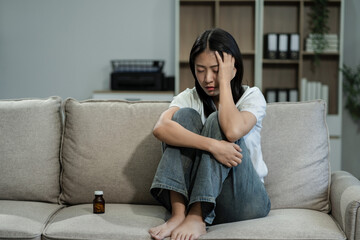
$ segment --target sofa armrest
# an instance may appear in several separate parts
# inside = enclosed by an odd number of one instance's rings
[[[330,199],[332,207],[332,215],[341,227],[349,240],[360,240],[360,181],[348,172],[342,171],[339,171],[332,173],[331,180]]]

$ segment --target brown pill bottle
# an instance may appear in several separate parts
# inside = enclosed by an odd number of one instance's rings
[[[105,212],[105,201],[103,197],[103,191],[95,191],[95,197],[93,201],[93,213],[98,214],[106,213]]]

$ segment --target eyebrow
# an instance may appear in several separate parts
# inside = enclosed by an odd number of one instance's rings
[[[205,66],[198,64],[196,64],[196,67],[200,67],[207,68]],[[214,65],[210,66],[210,68],[214,68],[219,67],[218,63],[217,65]]]

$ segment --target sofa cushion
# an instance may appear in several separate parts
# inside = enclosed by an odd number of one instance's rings
[[[39,202],[22,201],[18,201],[0,200],[0,239],[28,239],[41,240],[41,236],[46,225],[48,221],[55,212],[62,208],[62,206],[55,204]]]
[[[329,139],[326,121],[326,107],[324,101],[317,101],[294,103],[282,103],[268,104],[267,110],[267,114],[263,121],[262,138],[262,147],[264,159],[268,167],[269,171],[268,175],[265,179],[265,184],[271,200],[272,205],[272,209],[285,208],[304,208],[317,210],[327,212],[330,210],[329,196],[330,186],[330,170],[328,157],[329,153]]]
[[[259,239],[263,240],[284,239],[300,239],[335,240],[345,240],[346,238],[345,234],[340,230],[337,224],[330,215],[318,211],[303,209],[278,209],[276,210],[271,210],[268,217],[256,219],[213,226],[209,228],[208,233],[201,239]]]
[[[60,111],[61,103],[61,99],[57,97],[52,97],[47,99],[15,100],[4,100],[0,101],[0,172],[1,179],[0,184],[0,199],[5,200],[27,200],[38,201],[57,202],[60,191],[59,177],[60,173],[60,166],[59,153],[61,138],[61,116]]]
[[[63,190],[60,199],[67,204],[91,203],[93,199],[95,190],[103,190],[105,202],[111,203],[128,203],[151,204],[156,203],[149,191],[158,163],[161,157],[161,143],[152,135],[152,130],[161,113],[168,108],[169,102],[140,102],[90,100],[80,102],[70,98],[64,102],[65,120],[65,128],[62,151],[62,161],[63,169],[61,181]]]
[[[160,206],[139,205],[131,204],[105,204],[105,214],[93,214],[92,204],[83,204],[81,205],[71,206],[59,211],[51,221],[44,232],[44,239],[95,239],[120,239],[125,240],[150,239],[148,232],[149,229],[164,223],[165,219],[169,217],[166,209]]]

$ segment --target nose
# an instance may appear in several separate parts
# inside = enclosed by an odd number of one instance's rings
[[[206,83],[211,83],[214,79],[214,75],[211,71],[207,71],[206,75],[205,76],[205,80],[204,78],[205,82]]]

